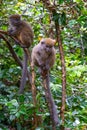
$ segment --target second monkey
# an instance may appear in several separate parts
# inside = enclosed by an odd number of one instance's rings
[[[20,84],[20,88],[19,93],[22,93],[24,89],[25,84],[26,84],[27,68],[27,63],[29,59],[30,61],[30,53],[28,49],[33,42],[33,38],[34,36],[33,31],[30,24],[29,25],[26,21],[22,20],[20,15],[18,14],[14,14],[10,16],[9,19],[9,26],[8,33],[11,37],[12,36],[13,39],[20,44],[21,47],[23,47],[24,53],[24,58],[22,70],[22,75]]]

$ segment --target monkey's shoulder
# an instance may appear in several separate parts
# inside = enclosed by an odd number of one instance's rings
[[[38,52],[39,50],[40,52],[38,45],[35,45],[32,51],[32,53],[37,54]]]
[[[56,54],[56,50],[53,46],[52,51],[52,53]]]
[[[30,23],[26,22],[27,21],[22,20],[20,25],[24,28],[31,28],[31,27]]]

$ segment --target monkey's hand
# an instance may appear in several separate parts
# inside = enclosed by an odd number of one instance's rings
[[[8,29],[7,33],[9,34],[7,35],[15,36],[16,32],[12,29]]]
[[[46,70],[41,70],[41,74],[42,78],[46,78],[47,76],[47,74],[48,70],[44,69]]]
[[[12,30],[8,30],[7,32],[9,36],[11,35],[12,37],[13,32],[12,34]]]
[[[42,71],[46,71],[49,70],[50,66],[49,68],[49,64],[45,64],[47,65],[43,65],[42,69],[44,70]]]

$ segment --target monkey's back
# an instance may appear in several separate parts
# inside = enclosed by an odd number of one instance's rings
[[[22,21],[20,27],[19,26],[20,32],[20,36],[19,34],[18,39],[21,41],[22,45],[22,46],[27,47],[29,47],[33,42],[33,40],[34,34],[30,24],[29,24],[24,21]]]

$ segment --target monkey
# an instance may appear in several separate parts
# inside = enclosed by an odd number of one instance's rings
[[[31,59],[32,75],[33,79],[32,77],[32,84],[34,84],[34,80],[35,76],[34,71],[34,66],[37,66],[39,68],[41,76],[42,76],[43,86],[45,91],[45,95],[49,110],[51,119],[53,123],[53,125],[55,124],[56,126],[59,122],[58,115],[57,116],[57,111],[54,100],[53,99],[50,89],[49,74],[49,72],[51,68],[54,64],[55,63],[56,51],[54,47],[54,46],[56,42],[57,41],[50,38],[42,38],[42,40],[35,46],[34,47],[32,50]],[[35,89],[35,86],[33,86],[33,89]]]
[[[33,31],[30,24],[23,20],[21,20],[21,16],[18,14],[14,14],[10,16],[9,19],[9,27],[8,31],[9,35],[13,36],[20,42],[21,46],[22,47],[26,48],[30,47],[31,43],[33,43],[33,38],[34,36]]]
[[[19,93],[21,94],[23,92],[25,84],[26,84],[27,68],[27,64],[28,58],[30,63],[30,53],[28,49],[33,42],[34,35],[31,25],[26,22],[27,21],[22,20],[20,15],[18,14],[14,14],[10,16],[9,19],[9,26],[8,31],[7,31],[10,36],[12,36],[13,39],[23,48],[24,52],[24,59],[23,64],[22,75],[20,85]]]
[[[39,69],[39,71],[43,77],[46,76],[46,72],[50,70],[50,68],[54,65],[55,59],[55,51],[54,46],[56,42],[57,41],[50,38],[42,38],[42,39],[39,44],[34,47],[32,51],[31,58],[31,65],[33,68],[35,64]]]

